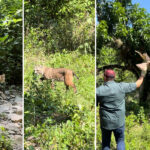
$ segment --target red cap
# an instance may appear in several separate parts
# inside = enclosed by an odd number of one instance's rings
[[[104,75],[107,77],[114,78],[115,76],[115,72],[111,69],[107,69],[106,71],[105,69]]]

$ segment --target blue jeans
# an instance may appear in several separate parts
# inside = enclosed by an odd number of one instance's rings
[[[125,125],[122,126],[122,127],[112,130],[107,130],[103,128],[101,128],[102,134],[102,150],[110,150],[111,135],[112,131],[114,134],[117,145],[117,150],[125,150],[124,135]]]

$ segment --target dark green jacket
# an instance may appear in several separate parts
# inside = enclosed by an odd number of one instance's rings
[[[116,129],[124,125],[125,121],[125,94],[134,91],[136,88],[136,83],[117,83],[114,81],[107,81],[109,82],[105,82],[104,85],[102,85],[96,89],[97,100],[100,104],[100,115],[101,127],[106,129],[109,130]]]

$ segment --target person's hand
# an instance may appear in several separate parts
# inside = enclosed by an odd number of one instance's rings
[[[145,76],[147,72],[148,63],[143,63],[139,64],[136,64],[136,65],[141,71],[141,76],[144,77],[145,77]]]

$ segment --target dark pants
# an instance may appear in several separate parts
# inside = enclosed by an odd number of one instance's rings
[[[107,130],[103,128],[101,128],[102,134],[102,150],[108,150],[110,149],[111,135],[112,131],[114,134],[117,145],[117,150],[125,150],[124,135],[125,126],[123,124],[123,126],[117,129],[111,130]]]

